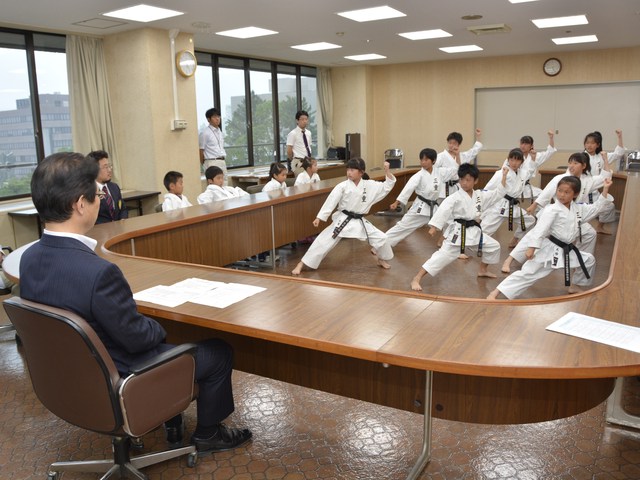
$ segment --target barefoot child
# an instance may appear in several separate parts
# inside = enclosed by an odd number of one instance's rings
[[[474,185],[478,182],[479,170],[472,164],[462,164],[458,170],[460,190],[445,199],[429,223],[430,227],[429,234],[433,236],[447,224],[442,247],[431,256],[412,280],[411,287],[413,291],[422,291],[420,281],[427,273],[432,276],[436,275],[445,267],[457,259],[459,254],[463,253],[466,247],[473,247],[482,258],[478,277],[484,277],[495,278],[495,274],[488,271],[488,264],[498,264],[500,255],[500,244],[488,235],[484,235],[478,221],[485,210],[489,208],[504,196],[508,167],[503,167],[502,183],[495,190],[489,191],[473,190]]]
[[[336,212],[332,216],[332,224],[321,232],[292,272],[293,275],[299,275],[305,265],[316,270],[323,259],[337,244],[342,238],[356,238],[363,241],[367,241],[375,249],[378,260],[378,265],[385,269],[390,267],[387,261],[394,257],[391,248],[388,244],[386,235],[363,217],[369,212],[372,205],[384,198],[392,189],[396,181],[395,177],[389,172],[389,162],[384,162],[384,168],[386,177],[384,182],[370,180],[365,172],[366,167],[363,158],[352,158],[347,163],[347,180],[336,185],[321,208],[313,224],[317,228],[321,220],[325,221],[337,206]]]
[[[574,244],[580,237],[582,223],[594,219],[613,198],[607,194],[612,181],[607,178],[604,183],[603,194],[593,205],[585,204],[576,204],[575,200],[581,190],[580,180],[573,176],[566,176],[559,181],[556,192],[557,202],[545,208],[542,212],[536,225],[523,239],[527,247],[526,256],[529,260],[525,262],[521,270],[513,273],[499,284],[497,288],[486,298],[497,299],[500,294],[511,300],[522,295],[527,288],[557,269],[564,269],[565,279],[565,286],[569,287],[568,293],[576,293],[581,290],[575,286],[586,286],[592,283],[595,266],[595,259],[593,255],[579,250]],[[573,285],[571,285],[571,268],[578,267],[573,279]]]

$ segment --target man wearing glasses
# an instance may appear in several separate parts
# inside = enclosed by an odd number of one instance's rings
[[[119,185],[111,181],[112,177],[112,166],[109,162],[109,157],[107,151],[97,150],[89,153],[88,158],[95,160],[99,167],[98,175],[96,181],[100,198],[100,206],[96,224],[106,223],[126,218],[128,218],[128,211],[122,197]]]

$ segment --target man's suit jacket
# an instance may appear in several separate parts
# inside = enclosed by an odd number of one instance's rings
[[[40,241],[25,251],[20,262],[20,295],[25,299],[72,311],[82,317],[92,326],[112,357],[119,371],[123,374],[127,373],[130,366],[148,359],[172,347],[163,343],[166,333],[159,323],[138,313],[130,288],[120,269],[115,265],[101,258],[82,242],[74,238],[49,235],[45,233]]]
[[[114,205],[114,217],[112,218],[105,198],[100,198],[100,207],[98,217],[95,224],[106,223],[122,219],[128,218],[128,211],[124,203],[119,185],[113,182],[107,182],[106,185],[112,197]]]

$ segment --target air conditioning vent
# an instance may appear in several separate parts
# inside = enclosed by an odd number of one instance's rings
[[[500,33],[507,33],[511,31],[511,27],[507,25],[502,23],[503,24],[498,24],[478,26],[468,27],[467,26],[467,30],[477,35],[493,34]]]

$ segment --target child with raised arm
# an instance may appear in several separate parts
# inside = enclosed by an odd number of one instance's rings
[[[564,269],[565,284],[570,294],[580,292],[580,287],[592,284],[595,267],[595,256],[578,249],[574,243],[580,239],[582,224],[596,217],[605,205],[613,200],[608,194],[608,189],[612,183],[611,179],[605,179],[603,194],[594,205],[574,203],[581,190],[581,181],[573,176],[566,176],[558,182],[556,193],[557,202],[545,208],[541,213],[536,225],[523,239],[527,246],[526,255],[528,259],[520,270],[508,276],[486,299],[497,299],[500,293],[509,299],[519,298],[524,291],[538,280],[547,276],[555,269]],[[573,277],[573,286],[571,280],[571,269],[578,267]]]
[[[545,151],[541,152],[537,152],[534,147],[534,141],[532,137],[528,135],[521,137],[520,142],[520,148],[523,154],[524,160],[522,167],[524,169],[529,169],[534,170],[530,178],[534,178],[537,174],[539,168],[558,150],[555,148],[554,135],[554,130],[550,130],[546,133],[549,137],[549,143]],[[521,199],[525,200],[528,199],[532,201],[539,195],[541,189],[532,185],[529,179],[525,184]],[[505,161],[504,166],[508,165],[508,159]]]
[[[215,201],[223,200],[231,198],[235,198],[248,195],[248,193],[239,187],[232,187],[223,185],[225,179],[223,170],[220,167],[214,166],[206,168],[205,175],[207,182],[207,186],[204,192],[197,196],[197,200],[198,204],[202,204],[211,203]]]
[[[526,184],[535,171],[535,167],[531,162],[525,169],[523,152],[518,148],[509,151],[506,168],[508,169],[504,195],[502,199],[491,207],[485,210],[482,215],[482,227],[484,234],[493,235],[507,218],[509,231],[515,231],[514,238],[509,246],[513,247],[530,227],[535,223],[535,218],[519,206],[521,196]],[[485,187],[487,191],[496,189],[502,181],[503,172],[497,170]]]
[[[320,178],[318,174],[318,164],[316,159],[308,157],[304,157],[301,164],[303,171],[298,174],[295,181],[294,186],[297,186],[306,184],[319,182]]]
[[[461,164],[473,161],[483,147],[480,141],[481,135],[481,129],[475,129],[475,136],[476,140],[472,148],[464,152],[460,152],[460,147],[464,137],[458,132],[451,132],[447,137],[447,145],[444,151],[440,152],[437,157],[436,168],[453,168],[457,169]],[[439,197],[443,199],[458,190],[458,178],[454,178],[444,183],[440,186],[440,193]]]
[[[461,164],[458,171],[460,190],[445,199],[429,223],[430,227],[429,234],[433,236],[447,225],[442,246],[424,264],[420,270],[411,281],[411,288],[415,291],[422,291],[420,282],[427,273],[432,276],[436,275],[445,267],[457,259],[460,254],[464,252],[466,247],[474,248],[482,258],[478,276],[483,277],[495,278],[496,275],[488,271],[488,264],[498,264],[500,255],[500,244],[488,235],[484,235],[479,220],[483,212],[498,201],[504,196],[508,168],[503,168],[502,182],[497,189],[490,191],[473,190],[474,185],[478,182],[479,170],[472,164]]]
[[[395,210],[400,204],[407,205],[410,196],[415,192],[416,198],[411,207],[397,224],[386,232],[389,244],[392,248],[417,229],[427,224],[437,209],[440,187],[443,183],[458,177],[457,173],[458,167],[450,167],[436,168],[437,152],[430,148],[424,148],[419,154],[421,170],[412,175],[394,203],[390,205],[390,210]]]
[[[287,188],[286,183],[286,179],[288,172],[287,166],[277,162],[275,162],[270,165],[269,177],[270,175],[270,181],[263,187],[262,191],[265,192],[274,191]]]
[[[169,171],[165,176],[163,181],[165,188],[169,191],[164,196],[164,200],[162,206],[162,211],[164,212],[187,207],[192,206],[187,197],[183,193],[184,186],[183,185],[183,176],[180,172],[174,171]]]
[[[347,179],[334,187],[321,208],[313,224],[317,228],[321,221],[326,221],[333,211],[337,208],[336,212],[332,215],[332,223],[321,232],[292,272],[293,275],[299,275],[305,265],[310,268],[317,269],[322,260],[338,243],[343,238],[356,238],[363,241],[367,241],[376,252],[378,265],[386,269],[391,268],[387,261],[393,258],[393,252],[387,241],[386,235],[363,217],[369,212],[372,205],[384,198],[391,191],[397,179],[390,173],[388,161],[384,163],[385,182],[370,180],[365,172],[366,168],[364,160],[360,158],[352,158],[347,163]]]

